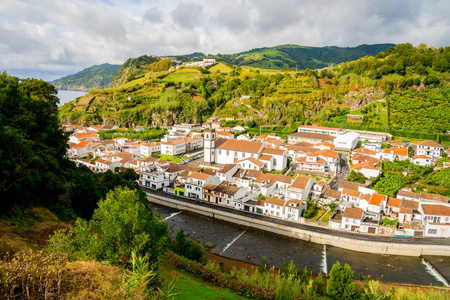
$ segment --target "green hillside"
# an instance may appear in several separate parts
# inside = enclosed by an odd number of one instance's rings
[[[322,70],[291,71],[271,70],[220,63],[208,69],[186,68],[161,72],[147,72],[139,78],[117,87],[103,90],[91,90],[87,95],[59,108],[64,122],[81,124],[108,123],[131,126],[136,125],[169,126],[175,123],[188,122],[201,123],[214,113],[221,117],[231,116],[236,118],[235,123],[255,125],[262,124],[282,125],[292,129],[301,124],[311,124],[367,130],[403,132],[415,134],[424,134],[424,138],[436,139],[436,135],[450,128],[449,84],[450,80],[450,47],[438,49],[423,47],[416,48],[409,44],[400,44],[374,57],[365,57],[355,61],[342,63],[335,67]],[[347,114],[362,115],[362,120],[347,120]],[[251,98],[240,98],[248,94]],[[289,129],[281,134],[288,135]]]
[[[327,67],[331,64],[338,64],[342,62],[356,60],[365,56],[373,56],[396,45],[394,44],[377,44],[373,45],[362,45],[355,47],[310,47],[295,45],[283,45],[274,47],[253,49],[249,51],[235,54],[216,55],[208,56],[223,61],[240,66],[250,66],[260,68],[264,68],[277,69],[281,70],[287,68],[298,69],[315,69]]]
[[[150,67],[151,63],[158,61],[158,59],[147,55],[145,55],[135,58],[130,58],[122,65],[110,84],[111,87],[116,87],[121,85],[132,80],[143,76],[147,72],[151,70]]]
[[[101,65],[96,65],[85,69],[79,72],[72,75],[66,76],[51,82],[57,89],[70,90],[80,90],[99,89],[108,87],[111,81],[117,73],[121,67],[120,65],[103,64]]]

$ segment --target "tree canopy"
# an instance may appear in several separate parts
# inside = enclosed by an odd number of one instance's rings
[[[136,179],[130,171],[116,173],[108,172],[101,174],[95,174],[86,167],[77,167],[75,163],[66,158],[68,136],[60,128],[60,123],[58,117],[58,105],[57,91],[54,86],[44,81],[35,79],[20,79],[3,72],[0,76],[0,215],[8,213],[13,206],[24,208],[38,205],[50,208],[61,217],[66,219],[78,216],[90,218],[100,199],[117,186],[126,186],[131,189],[135,188],[130,182]]]

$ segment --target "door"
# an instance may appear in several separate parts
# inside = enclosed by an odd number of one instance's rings
[[[368,229],[368,233],[373,234],[377,233],[376,232],[376,228],[370,227]]]

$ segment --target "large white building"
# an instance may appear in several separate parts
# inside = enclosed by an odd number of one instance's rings
[[[336,147],[336,149],[345,150],[351,151],[351,150],[355,149],[359,141],[359,139],[360,135],[358,133],[354,132],[349,132],[347,133],[339,136],[334,140],[334,144]]]
[[[317,133],[330,135],[336,137],[344,134],[344,132],[342,129],[338,128],[321,127],[317,126],[307,125],[302,125],[298,127],[298,132],[304,132]]]
[[[233,139],[223,140],[225,139],[216,139],[217,134],[214,128],[206,128],[204,134],[204,161],[208,163],[229,164],[240,164],[244,168],[250,168],[256,170],[267,169],[268,171],[275,170],[282,170],[286,168],[287,164],[287,151],[283,149],[275,149],[266,147],[264,143]]]

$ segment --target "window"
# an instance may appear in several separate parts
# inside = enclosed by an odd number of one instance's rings
[[[429,229],[428,232],[428,234],[437,234],[437,229]]]
[[[228,157],[229,155],[229,151],[227,149],[226,154]]]

